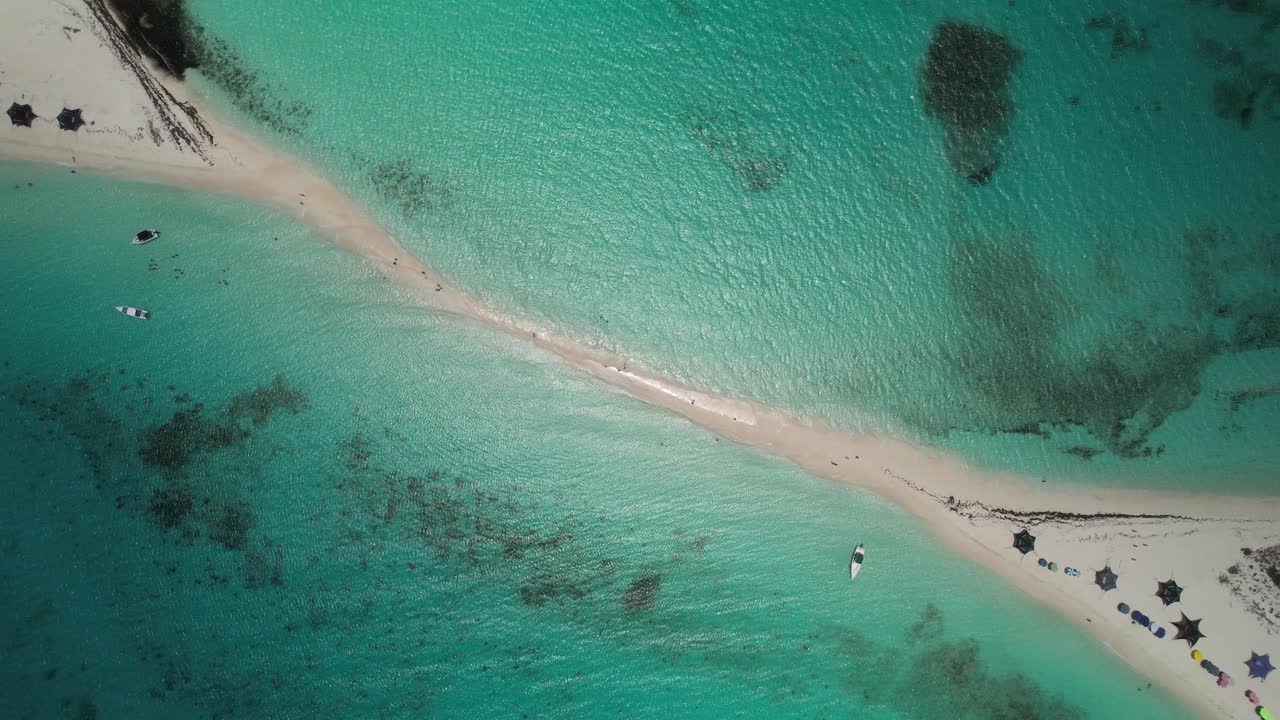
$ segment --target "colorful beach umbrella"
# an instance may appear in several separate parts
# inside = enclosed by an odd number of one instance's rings
[[[1258,716],[1264,720],[1274,720],[1274,718],[1270,711],[1265,707],[1259,706],[1257,710]]]
[[[1127,604],[1122,602],[1117,605],[1117,610],[1122,613],[1128,614],[1130,610],[1130,606]]]
[[[1163,602],[1166,607],[1180,601],[1181,595],[1183,588],[1179,587],[1173,579],[1163,582],[1158,582],[1158,589],[1156,594]]]
[[[1013,543],[1013,547],[1018,550],[1024,555],[1034,550],[1035,542],[1035,537],[1031,535],[1028,530],[1024,529],[1019,532],[1014,534]]]
[[[1245,662],[1249,669],[1249,677],[1264,680],[1271,671],[1275,669],[1272,665],[1268,654],[1260,655],[1255,652],[1251,652],[1251,658]]]
[[[64,108],[57,118],[60,129],[72,131],[76,131],[85,124],[80,109],[70,109]]]
[[[1095,572],[1095,583],[1106,592],[1117,588],[1117,584],[1118,576],[1112,571],[1108,565],[1101,570]]]
[[[1224,688],[1229,687],[1234,683],[1231,678],[1226,672],[1222,672],[1218,674],[1218,679],[1217,683],[1219,686]]]
[[[1181,619],[1171,624],[1178,629],[1175,639],[1183,639],[1187,641],[1190,647],[1194,647],[1197,642],[1205,636],[1199,629],[1199,624],[1203,619],[1192,620],[1186,617],[1185,613],[1181,613]]]
[[[32,121],[37,117],[30,104],[21,104],[14,102],[8,110],[7,113],[13,125],[18,125],[27,127],[31,127]]]

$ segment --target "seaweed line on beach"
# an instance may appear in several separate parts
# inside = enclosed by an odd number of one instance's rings
[[[883,468],[886,474],[900,481],[912,490],[927,496],[943,505],[951,512],[972,522],[979,519],[994,519],[1019,522],[1026,525],[1053,524],[1075,524],[1099,521],[1130,520],[1175,520],[1196,521],[1215,520],[1215,518],[1196,517],[1166,513],[1125,513],[1109,512],[1081,513],[1047,510],[1018,510],[991,505],[977,500],[957,498],[953,495],[944,496],[893,473],[889,468]]]
[[[208,147],[214,144],[214,137],[193,105],[179,100],[145,67],[127,33],[107,7],[104,0],[84,0],[102,31],[99,35],[124,67],[133,73],[139,84],[150,100],[153,107],[169,136],[179,148],[186,147],[207,163],[212,164],[208,156]],[[152,136],[156,144],[160,144],[159,136],[153,128]]]

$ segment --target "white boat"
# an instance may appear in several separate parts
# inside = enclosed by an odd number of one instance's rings
[[[116,306],[116,309],[123,314],[132,317],[140,319],[149,319],[150,312],[146,310],[130,306]]]
[[[132,240],[130,244],[139,245],[147,243],[159,237],[161,232],[153,229],[146,229],[137,233]]]
[[[858,575],[861,569],[865,556],[864,545],[859,543],[852,554],[850,565],[850,574],[851,580],[855,579]]]

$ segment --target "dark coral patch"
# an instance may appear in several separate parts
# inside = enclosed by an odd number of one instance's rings
[[[623,596],[623,605],[626,612],[632,614],[649,610],[653,608],[656,602],[657,594],[661,587],[661,576],[656,574],[646,574],[634,578]]]
[[[277,374],[269,383],[234,396],[225,409],[226,416],[232,419],[248,418],[253,426],[260,426],[265,424],[275,412],[283,410],[295,415],[307,408],[307,395],[300,390],[289,385],[283,375]]]
[[[1057,282],[1037,261],[1028,237],[989,238],[973,233],[956,233],[949,256],[947,280],[966,329],[950,357],[959,375],[990,404],[987,431],[1032,434],[1047,438],[1052,431],[1084,428],[1112,453],[1125,458],[1158,456],[1163,448],[1149,444],[1150,435],[1173,414],[1189,407],[1201,390],[1201,377],[1205,368],[1221,354],[1280,347],[1280,313],[1273,299],[1280,286],[1280,249],[1266,236],[1248,245],[1233,233],[1209,228],[1185,234],[1185,297],[1175,298],[1175,307],[1186,308],[1180,315],[1159,318],[1139,317],[1115,324],[1075,352],[1065,352],[1064,333],[1069,332],[1071,318],[1060,316],[1063,305]],[[1075,444],[1063,451],[1087,460],[1098,453],[1097,449]]]
[[[144,443],[137,453],[144,463],[170,471],[181,470],[202,452],[213,452],[228,447],[248,435],[244,432],[209,420],[203,415],[204,405],[199,402],[190,408],[176,411],[168,421],[147,431],[144,436]]]
[[[1134,25],[1128,18],[1113,14],[1107,14],[1091,18],[1085,22],[1085,29],[1089,31],[1097,31],[1110,30],[1111,57],[1115,58],[1122,55],[1145,52],[1149,49],[1148,28]]]
[[[949,163],[957,173],[979,185],[989,181],[1000,159],[1001,146],[1014,117],[1014,104],[1006,88],[1022,55],[1003,35],[975,25],[947,19],[935,28],[926,55],[921,74],[922,94],[926,113],[941,125],[945,134],[945,150]]]
[[[398,206],[403,213],[410,216],[436,212],[446,207],[454,199],[454,191],[444,182],[416,166],[408,158],[378,162],[360,161],[360,167],[371,167],[370,176],[375,189]]]
[[[180,485],[173,487],[155,490],[148,506],[148,516],[159,527],[165,529],[173,529],[184,525],[195,509],[195,500],[189,490]]]
[[[248,505],[242,502],[233,502],[225,505],[215,517],[210,528],[210,539],[230,550],[241,550],[245,548],[249,533],[254,524],[254,516]]]
[[[702,143],[705,149],[736,176],[746,189],[755,192],[766,192],[781,182],[789,168],[791,153],[790,148],[771,142],[763,132],[734,110],[718,110],[694,109],[681,113],[681,119],[687,124],[689,132]]]

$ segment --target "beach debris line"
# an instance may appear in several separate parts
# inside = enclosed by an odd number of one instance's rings
[[[7,111],[7,113],[13,125],[21,126],[30,128],[34,119],[38,117],[33,110],[31,104],[20,104],[15,101]]]
[[[57,117],[57,121],[60,129],[68,131],[77,131],[86,124],[82,116],[82,110],[78,108],[74,109],[64,108]]]
[[[139,53],[146,53],[145,49],[135,47],[128,34],[102,0],[84,0],[95,20],[95,34],[108,47],[124,69],[132,73],[150,102],[160,128],[152,127],[152,139],[157,146],[163,143],[162,131],[166,132],[175,146],[188,149],[209,165],[208,151],[214,139],[212,134],[194,106],[175,97],[151,72],[146,61]]]
[[[1251,651],[1251,657],[1245,663],[1249,670],[1249,677],[1264,680],[1274,668],[1271,663],[1269,654],[1260,655],[1255,652]]]
[[[1177,585],[1173,578],[1167,581],[1158,582],[1158,589],[1155,595],[1160,598],[1166,607],[1180,601],[1183,588]]]
[[[1187,641],[1189,646],[1193,648],[1197,642],[1206,636],[1199,630],[1199,625],[1202,619],[1191,620],[1184,613],[1180,613],[1182,619],[1171,624],[1178,629],[1175,639],[1183,639]]]
[[[1106,592],[1117,588],[1118,575],[1112,571],[1109,565],[1100,570],[1095,572],[1095,583]]]
[[[1034,550],[1036,538],[1030,534],[1028,530],[1024,529],[1014,534],[1013,539],[1013,547],[1024,555]]]

